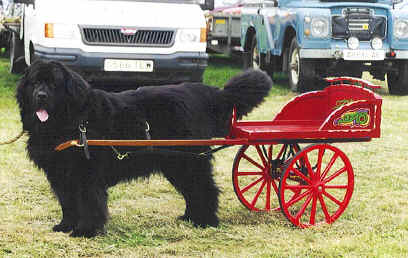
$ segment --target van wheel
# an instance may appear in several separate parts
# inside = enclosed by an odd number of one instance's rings
[[[266,55],[262,53],[259,51],[257,42],[256,35],[253,35],[250,46],[249,53],[247,53],[244,57],[244,69],[260,69],[266,72],[272,79],[273,75],[273,71],[270,65],[267,64],[266,59]]]
[[[391,71],[387,73],[387,78],[389,93],[393,95],[408,95],[408,83],[407,85],[408,77],[408,61],[401,61],[397,66],[398,70],[397,72],[395,71]]]
[[[24,70],[26,67],[26,65],[24,57],[24,42],[17,37],[16,33],[12,33],[12,36],[10,42],[10,73],[16,74],[20,74],[24,72]]]

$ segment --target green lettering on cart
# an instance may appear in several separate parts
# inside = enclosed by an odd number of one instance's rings
[[[334,120],[334,125],[337,126],[341,126],[360,127],[366,127],[369,125],[370,119],[370,114],[369,109],[366,109],[362,108],[360,109],[359,109],[343,113],[340,117]]]

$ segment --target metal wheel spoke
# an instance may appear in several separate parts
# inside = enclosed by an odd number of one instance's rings
[[[304,159],[306,166],[307,169],[311,178],[314,178],[314,172],[309,160],[307,153],[305,153],[304,158]]]
[[[335,162],[339,155],[338,153],[335,153],[332,157],[330,161],[326,167],[324,171],[321,176],[321,180],[323,180],[327,175],[329,171]]]
[[[346,169],[348,168],[344,167],[343,168],[337,171],[332,175],[323,181],[324,185],[325,184],[329,182],[338,176],[348,170]]]
[[[313,197],[313,194],[310,194],[303,205],[302,206],[301,208],[296,215],[295,218],[296,221],[299,221],[301,216],[303,215],[306,209]]]
[[[279,190],[277,185],[273,179],[272,178],[271,183],[277,195],[279,192]]]
[[[343,203],[338,200],[333,196],[327,192],[326,191],[322,191],[324,192],[322,193],[335,203],[339,206],[341,206]]]
[[[268,161],[270,162],[272,160],[273,146],[274,145],[270,145],[268,149]],[[277,158],[279,158],[278,156]]]
[[[258,201],[259,197],[263,190],[266,184],[266,180],[264,180],[261,186],[255,196],[251,203],[252,206],[255,206],[256,202]]]
[[[250,172],[244,171],[246,172],[237,172],[237,176],[247,176],[260,175],[264,175],[264,172]]]
[[[312,207],[311,210],[309,223],[312,225],[316,224],[315,223],[316,210],[317,206],[317,196],[315,195],[313,195]]]
[[[325,149],[323,148],[319,148],[318,156],[317,165],[316,174],[316,178],[319,178],[321,173],[321,169],[322,161],[325,151]]]
[[[242,157],[251,163],[255,166],[263,170],[265,168],[257,162],[252,159],[245,154],[243,154]]]
[[[330,216],[328,212],[327,207],[321,194],[318,195],[318,196],[320,204],[321,204],[322,209],[325,216],[326,222],[329,223],[331,222]]]
[[[299,201],[312,192],[312,190],[308,189],[310,190],[306,191],[303,193],[299,195],[294,198],[293,198],[286,203],[286,206],[289,207],[293,205],[295,203]]]
[[[293,191],[293,192],[297,192],[295,190],[309,189],[313,186],[307,185],[287,185],[286,188]]]
[[[323,187],[330,189],[347,189],[348,187],[348,185],[326,185]]]
[[[292,168],[292,170],[290,171],[292,171],[297,175],[303,179],[305,181],[310,184],[312,184],[311,180],[307,177],[301,172],[297,169],[296,168]]]
[[[270,203],[271,187],[271,182],[274,180],[269,181],[267,182],[266,193],[266,201],[265,208],[266,210],[270,210]]]
[[[267,167],[267,161],[266,161],[263,153],[259,146],[260,145],[257,145],[255,146],[259,156],[260,157],[262,162],[265,167]]]
[[[261,181],[264,180],[264,177],[260,177],[260,178],[250,184],[240,191],[243,193],[244,193],[249,190],[249,189],[253,187]]]

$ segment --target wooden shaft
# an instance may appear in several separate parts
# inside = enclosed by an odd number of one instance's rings
[[[180,139],[182,140],[88,140],[87,142],[89,146],[201,146],[224,145],[243,145],[248,144],[248,139],[213,139],[191,140],[186,140]],[[62,143],[55,148],[56,151],[60,151],[74,146],[81,147],[78,140],[73,140]]]

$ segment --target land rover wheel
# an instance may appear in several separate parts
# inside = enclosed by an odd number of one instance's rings
[[[12,36],[10,42],[10,73],[17,74],[22,73],[26,67],[25,61],[24,58],[24,42],[17,37],[16,33],[12,33]]]
[[[254,36],[250,39],[250,47],[248,52],[243,56],[244,60],[244,69],[260,69],[266,72],[272,79],[273,75],[273,70],[271,65],[266,62],[266,55],[262,53],[259,51],[257,42],[256,35],[252,35]]]
[[[400,61],[397,65],[397,67],[398,71],[391,71],[387,73],[387,78],[389,93],[393,95],[408,95],[408,83],[407,85],[408,77],[408,61]]]
[[[295,92],[302,92],[306,91],[310,88],[313,83],[312,77],[307,76],[305,64],[300,58],[300,49],[295,36],[294,36],[291,43],[288,54],[288,68],[287,66],[289,85],[290,89]],[[308,70],[314,70],[310,67],[307,67]]]

